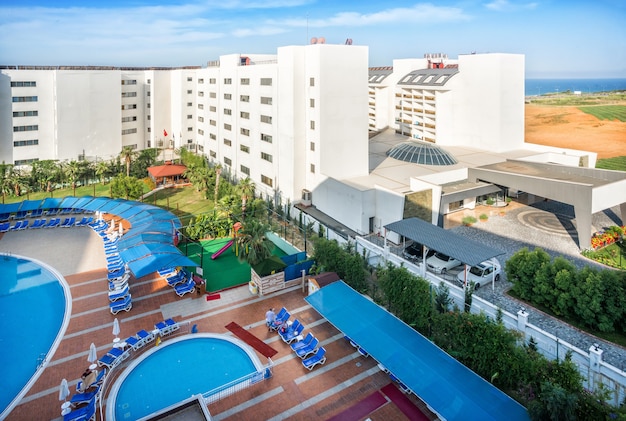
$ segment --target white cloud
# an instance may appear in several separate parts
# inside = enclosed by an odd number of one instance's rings
[[[516,11],[524,9],[530,10],[535,9],[539,4],[535,2],[525,3],[519,3],[515,4],[507,0],[495,0],[491,2],[483,5],[488,9],[495,11],[502,11],[507,12]]]

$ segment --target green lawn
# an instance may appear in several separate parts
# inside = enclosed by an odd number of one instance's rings
[[[598,106],[584,106],[578,107],[580,110],[588,114],[590,114],[601,120],[617,121],[626,122],[626,105],[600,105]]]
[[[599,159],[596,164],[596,168],[601,169],[613,170],[620,171],[626,171],[626,156],[621,156],[619,157],[607,158],[603,159]]]

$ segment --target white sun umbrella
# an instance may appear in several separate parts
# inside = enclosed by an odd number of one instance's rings
[[[120,327],[119,322],[117,318],[115,318],[113,324],[113,328],[112,333],[117,339],[120,332]]]
[[[59,389],[59,400],[62,401],[66,401],[67,397],[70,395],[70,391],[68,386],[68,382],[64,377],[61,382]]]
[[[118,227],[119,229],[119,234],[120,238],[122,236],[124,232],[124,228],[122,223],[121,222],[120,220]]]
[[[90,368],[90,369],[94,369],[95,363],[97,359],[97,351],[96,347],[94,343],[91,343],[89,352],[88,357],[88,362],[91,363]]]

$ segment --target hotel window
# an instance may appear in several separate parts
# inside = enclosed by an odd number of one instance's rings
[[[149,110],[151,108],[151,104],[149,102],[148,104],[147,102],[146,106]],[[134,107],[131,108],[136,108],[136,106],[135,104]]]
[[[231,147],[232,145],[232,141],[229,139],[224,139],[223,142],[225,145]]]
[[[268,154],[264,152],[261,152],[261,159],[265,160],[269,162],[273,162],[272,155]]]
[[[13,142],[14,146],[14,147],[29,146],[34,145],[38,145],[38,139],[30,139],[32,140],[27,140],[15,141]]]
[[[11,83],[11,87],[36,87],[36,82],[34,81],[12,81]]]
[[[130,116],[126,117],[123,117],[122,119],[122,123],[128,122],[137,121],[137,117],[135,116]]]
[[[261,122],[271,124],[272,122],[272,118],[271,116],[261,115],[260,120]]]
[[[204,92],[202,91],[198,91],[198,96],[200,97],[204,97]]]
[[[212,150],[210,150],[209,153],[210,157],[215,158],[216,158],[216,152]]]
[[[188,102],[185,104],[189,107],[193,106],[193,103],[192,102]]]
[[[211,132],[209,136],[211,140],[216,140],[216,135],[212,133]]]
[[[232,166],[232,160],[230,158],[224,157],[224,161],[225,165],[230,166]]]
[[[38,111],[36,110],[32,110],[34,111],[14,111],[13,113],[13,117],[27,117],[38,116]]]
[[[315,166],[314,164],[310,164],[310,171],[311,173],[315,173]]]
[[[311,151],[315,151],[315,144],[314,142],[310,142],[310,149]]]
[[[248,146],[244,145],[240,145],[240,150],[245,153],[250,153],[250,148]]]
[[[192,119],[193,117],[193,115],[187,115],[187,119]]]
[[[204,117],[200,116],[198,116],[198,121],[200,122],[204,122]]]
[[[123,98],[134,97],[138,96],[137,95],[137,92],[122,92],[122,94],[121,94]]]
[[[148,133],[151,133],[151,127],[148,127],[147,130]]]
[[[198,129],[198,134],[200,135],[204,135],[204,131],[202,129]],[[188,143],[192,143],[192,140],[190,139],[188,139]]]
[[[151,79],[147,79],[147,84],[151,84]]]
[[[198,109],[204,109],[204,105],[199,103],[198,105]]]
[[[151,115],[148,114],[147,116],[147,120],[150,121],[151,119]]]
[[[232,79],[230,78],[225,78],[224,80],[224,84],[227,85],[233,84],[232,83]]]
[[[232,98],[232,94],[228,93],[225,93],[224,95],[224,99],[227,100],[231,100]]]
[[[250,131],[248,130],[250,129],[241,128],[240,131],[241,134],[247,136],[249,136]]]
[[[272,86],[272,79],[270,78],[261,78],[260,83],[263,86]]]
[[[315,106],[315,100],[316,99],[312,98],[310,100],[310,108],[314,108]]]
[[[249,119],[250,114],[248,113],[250,112],[246,112],[242,111],[240,113],[240,117],[244,119]]]
[[[188,132],[192,132],[193,131],[193,127],[188,127],[187,130]]]
[[[36,102],[38,101],[38,97],[36,96],[19,96],[17,97],[12,97],[12,102]]]
[[[214,78],[210,78],[209,80],[209,84],[216,84],[216,79]]]
[[[38,125],[27,125],[23,126],[14,126],[13,128],[13,132],[35,131],[38,130]]]
[[[315,80],[312,76],[310,79],[310,85],[311,87],[315,86]]]
[[[216,112],[216,106],[210,106],[209,109],[210,112]]]
[[[232,127],[230,124],[224,123],[224,129],[230,131],[231,131]]]
[[[122,135],[132,134],[137,133],[137,129],[135,128],[130,128],[132,129],[128,129],[122,130]]]
[[[261,97],[260,102],[262,103],[260,104],[272,105],[272,98],[270,97]]]
[[[211,126],[216,126],[216,121],[214,120],[210,120],[209,122]]]
[[[243,165],[240,165],[240,171],[248,176],[250,175],[250,169],[247,167]]]
[[[122,80],[121,83],[123,85],[135,85],[137,84],[137,80]]]
[[[205,79],[202,78],[198,79],[198,84],[204,84],[204,80]]]
[[[249,102],[250,97],[248,96],[250,95],[240,95],[240,101],[243,102]]]
[[[210,92],[209,96],[211,97],[209,98],[216,98],[216,93],[214,92]]]
[[[271,137],[273,136],[261,133],[261,140],[270,143],[272,143],[273,138]]]
[[[261,175],[261,182],[266,185],[270,187],[273,187],[273,184],[272,179],[264,175]]]
[[[187,77],[187,81],[189,82],[193,81],[193,78],[191,77]]]
[[[310,128],[313,130],[315,130],[315,121],[311,120],[310,123]]]
[[[152,92],[148,91],[146,93],[149,98],[151,95],[151,93]]]
[[[232,110],[230,109],[226,109],[226,108],[223,110],[225,115],[232,115]]]
[[[240,80],[240,84],[243,85],[249,85],[250,81],[250,79],[248,78],[241,78]]]
[[[17,160],[16,159],[14,164],[15,166],[28,165],[38,161],[40,160],[37,158],[32,158],[34,159]]]
[[[187,94],[191,94],[194,92],[191,90],[187,90]]]

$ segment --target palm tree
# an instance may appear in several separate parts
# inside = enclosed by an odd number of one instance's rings
[[[120,156],[124,161],[126,165],[126,177],[130,176],[130,170],[131,164],[135,156],[135,152],[132,146],[124,146],[121,151]]]
[[[242,204],[242,220],[245,219],[247,201],[250,196],[254,196],[255,186],[254,182],[248,177],[244,179],[240,180],[239,185],[238,185],[241,192],[242,198],[241,196]]]
[[[215,168],[216,177],[215,184],[214,202],[217,203],[219,190],[219,186],[220,178],[222,170],[222,166],[219,162]]]
[[[269,231],[269,227],[265,224],[256,220],[249,220],[239,232],[240,235],[236,238],[239,246],[239,259],[247,262],[251,265],[255,265],[270,257],[274,244],[266,237],[266,233]]]
[[[73,189],[75,196],[76,182],[80,177],[82,169],[81,164],[77,161],[72,160],[64,165],[64,172],[67,178]]]
[[[105,177],[109,172],[110,164],[104,161],[100,161],[96,163],[95,172],[95,173],[97,177],[104,186],[105,183]]]

